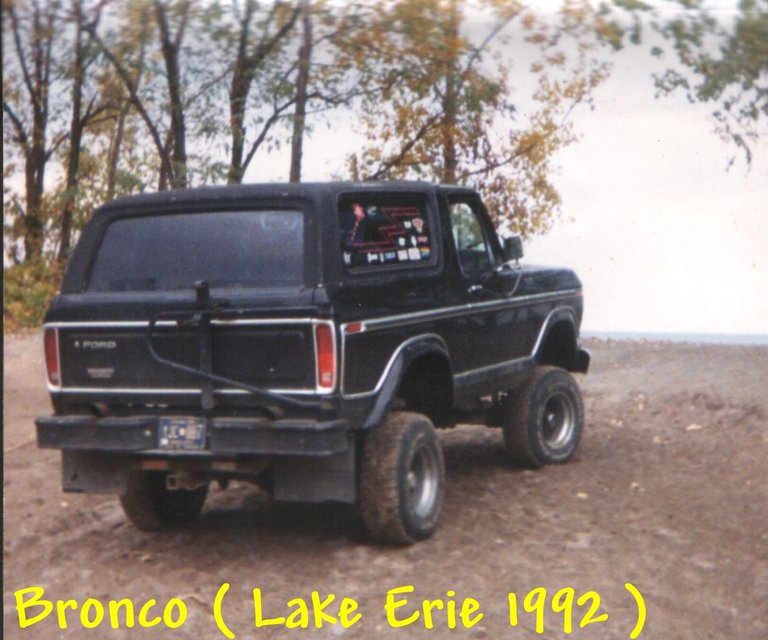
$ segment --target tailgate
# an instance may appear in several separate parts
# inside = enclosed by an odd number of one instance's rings
[[[82,392],[167,393],[200,392],[201,376],[175,369],[156,360],[148,347],[148,322],[102,323],[55,323],[45,326],[58,332],[60,388],[51,390],[71,393]],[[315,326],[323,321],[307,319],[211,321],[212,367],[211,373],[244,384],[272,391],[294,393],[318,393],[316,366]],[[200,341],[198,328],[173,322],[162,322],[152,330],[152,344],[159,357],[195,369],[200,368]],[[217,381],[213,388],[219,392],[234,392],[239,390]]]

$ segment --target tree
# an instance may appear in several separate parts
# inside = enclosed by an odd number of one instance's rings
[[[256,152],[273,150],[282,144],[283,136],[279,129],[279,124],[290,123],[290,144],[291,150],[289,180],[300,181],[304,139],[309,128],[308,119],[318,113],[346,104],[356,92],[347,87],[351,69],[339,60],[336,42],[345,28],[345,19],[356,7],[332,6],[322,0],[300,0],[260,5],[253,0],[247,0],[243,6],[235,2],[229,12],[222,10],[220,20],[213,22],[212,35],[222,52],[237,51],[232,63],[225,58],[222,65],[232,72],[228,97],[230,118],[231,149],[228,176],[229,183],[240,183]]]
[[[167,162],[165,166],[169,173],[168,178],[173,188],[187,187],[187,161],[185,107],[183,99],[183,90],[179,59],[180,50],[188,23],[190,8],[190,0],[182,0],[175,8],[178,18],[175,35],[172,31],[169,21],[169,7],[160,0],[155,0],[154,5],[156,19],[159,32],[168,88],[168,96],[170,116],[169,141],[170,145],[170,168]]]
[[[59,25],[60,3],[47,3],[43,6],[35,0],[18,7],[15,2],[4,2],[3,100],[3,110],[11,125],[10,129],[4,128],[4,139],[17,149],[24,162],[25,195],[24,204],[14,198],[12,203],[21,226],[25,260],[33,260],[42,257],[44,239],[43,200],[47,164],[65,138],[65,134],[59,134],[49,143],[50,98],[53,81],[52,72],[54,46]],[[13,66],[9,69],[5,46],[10,39],[13,50]]]
[[[186,46],[185,37],[191,30],[198,31],[207,6],[187,0],[130,0],[117,7],[118,13],[112,19],[119,26],[104,38],[92,30],[88,31],[121,81],[130,104],[142,120],[155,150],[159,166],[158,189],[187,187],[191,184],[188,142],[188,122],[196,123],[195,140],[202,139],[212,113],[217,113],[210,102],[213,87],[223,79],[209,63],[211,52],[206,41],[198,38],[191,49]],[[206,172],[207,154],[203,154],[196,168],[201,176]],[[154,56],[143,55],[155,46],[163,64],[156,65]]]
[[[484,192],[493,216],[516,232],[527,234],[545,230],[558,212],[560,199],[552,181],[554,153],[577,138],[568,117],[576,105],[589,102],[592,90],[607,76],[608,65],[594,56],[601,19],[583,2],[565,2],[555,16],[537,15],[517,1],[479,1],[472,5],[454,0],[407,0],[394,4],[383,1],[372,4],[373,24],[349,45],[358,65],[369,69],[366,83],[377,83],[382,91],[365,96],[360,111],[368,143],[352,161],[364,178],[397,178],[410,176],[475,186]],[[511,61],[505,57],[511,24],[518,25],[517,34],[523,34],[529,57],[534,52],[529,68],[536,80],[523,112],[513,101]],[[481,36],[476,35],[481,25],[486,25]]]
[[[83,105],[83,93],[89,67],[95,60],[94,50],[86,40],[86,20],[84,0],[72,0],[70,20],[74,26],[74,44],[73,58],[68,72],[72,79],[71,93],[72,97],[69,136],[69,146],[67,154],[65,186],[61,206],[61,216],[59,234],[58,261],[63,264],[68,257],[71,245],[74,219],[78,193],[80,161],[82,152],[82,141],[86,128],[104,109],[104,105],[97,105],[98,94],[93,94],[87,104]],[[89,28],[95,29],[100,17],[101,6],[97,5],[91,17]]]
[[[145,120],[134,107],[131,89],[138,95],[145,94],[149,102],[154,101],[157,90],[153,88],[145,90],[145,86],[154,82],[157,71],[147,58],[152,56],[151,48],[154,44],[152,36],[151,6],[145,1],[128,3],[120,12],[109,17],[118,27],[108,36],[115,55],[121,62],[128,77],[115,72],[114,64],[105,55],[104,62],[93,72],[94,80],[103,96],[108,113],[99,128],[93,128],[89,146],[97,171],[90,171],[82,178],[88,182],[88,190],[96,199],[100,193],[102,200],[112,200],[115,196],[143,190],[150,184],[159,182],[161,161],[157,152],[151,153],[153,137],[148,146],[141,132],[143,124],[146,129]],[[103,50],[106,45],[102,42],[97,42],[98,49]]]
[[[674,12],[657,10],[653,5],[635,0],[614,0],[613,11],[625,25],[630,18],[633,26],[617,30],[621,41],[639,45],[646,39],[651,41],[651,54],[671,65],[653,79],[659,96],[668,96],[682,91],[691,103],[711,104],[716,133],[742,151],[747,165],[751,165],[754,146],[768,134],[768,0],[734,0],[731,12],[710,10],[704,0],[676,0],[681,10]]]
[[[349,42],[353,43],[369,28],[371,16],[363,5],[355,4],[340,6],[325,0],[300,0],[300,33],[297,38],[298,50],[295,61],[294,106],[292,121],[290,172],[290,181],[297,182],[301,180],[304,141],[311,128],[309,123],[311,118],[327,114],[342,107],[346,107],[354,111],[354,101],[366,94],[370,97],[379,92],[375,82],[367,86],[363,79],[366,69],[357,65],[348,52]]]
[[[259,4],[254,0],[245,0],[243,8],[233,2],[237,24],[236,29],[226,24],[217,26],[217,40],[224,45],[224,52],[234,49],[236,54],[231,66],[231,78],[228,98],[230,133],[230,159],[227,175],[229,183],[240,183],[249,164],[275,124],[292,103],[284,98],[285,86],[279,86],[283,72],[278,57],[298,17],[299,9],[282,2],[276,2],[262,15],[258,14]],[[256,79],[261,80],[259,90],[271,89],[271,114],[262,120],[259,133],[251,142],[249,149],[246,154],[247,134],[246,120],[250,109],[249,98]],[[265,95],[259,95],[256,100],[259,106],[270,102]],[[236,47],[231,46],[231,39],[236,39]]]
[[[295,104],[293,128],[291,143],[291,163],[289,181],[294,182],[299,182],[301,178],[301,170],[304,134],[306,129],[306,121],[311,62],[313,49],[311,5],[310,0],[300,0],[298,5],[301,21],[301,43],[298,56],[298,65],[295,88]]]

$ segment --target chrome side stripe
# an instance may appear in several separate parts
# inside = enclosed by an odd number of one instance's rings
[[[314,318],[272,318],[266,319],[257,318],[253,319],[235,319],[231,320],[213,319],[210,324],[225,326],[254,326],[279,324],[284,325],[314,324],[325,321]],[[96,328],[145,328],[149,326],[149,321],[85,321],[75,322],[54,322],[45,324],[44,328],[81,328],[85,329]],[[173,327],[178,326],[178,321],[165,320],[156,322],[155,327]]]
[[[550,293],[536,294],[506,299],[486,301],[441,308],[394,315],[342,324],[342,335],[346,335],[346,328],[351,325],[362,325],[355,333],[360,333],[374,330],[392,328],[420,322],[447,319],[481,312],[512,308],[538,302],[550,302],[573,297],[579,294],[578,288]]]
[[[199,388],[142,388],[120,387],[100,388],[78,387],[67,387],[62,389],[50,389],[58,393],[69,394],[130,394],[153,395],[199,395],[201,392]],[[265,389],[265,391],[283,395],[324,395],[332,392],[324,390],[320,392],[306,389]],[[249,391],[241,389],[214,389],[214,394],[229,395],[248,395]]]
[[[453,375],[454,381],[459,382],[472,375],[491,371],[495,369],[500,369],[508,366],[533,360],[537,353],[545,336],[546,331],[556,314],[565,313],[573,317],[574,313],[573,308],[566,306],[558,306],[550,311],[542,324],[530,355],[460,372]],[[344,394],[342,381],[342,395],[347,399],[355,399],[369,397],[378,393],[384,384],[397,358],[404,348],[416,341],[429,337],[437,337],[442,343],[446,350],[450,354],[442,338],[436,334],[429,333],[417,336],[402,343],[393,353],[373,390],[351,394]]]

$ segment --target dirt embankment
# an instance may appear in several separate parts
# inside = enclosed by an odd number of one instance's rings
[[[574,604],[573,638],[627,639],[637,622],[638,608],[625,583],[638,587],[648,609],[642,640],[764,640],[768,633],[768,348],[593,342],[593,370],[582,379],[588,422],[576,461],[534,472],[511,468],[504,459],[499,431],[466,425],[441,434],[447,460],[448,486],[441,527],[433,538],[410,548],[381,548],[367,545],[351,510],[333,507],[276,505],[246,484],[213,491],[199,522],[188,530],[158,534],[140,533],[126,522],[115,499],[107,496],[61,494],[58,454],[34,447],[32,418],[49,410],[38,334],[5,337],[4,413],[4,638],[111,638],[224,639],[211,610],[220,584],[231,583],[223,605],[224,620],[238,638],[365,638],[395,640],[454,638],[531,639],[564,637],[563,614],[552,612],[551,599],[560,588],[573,587],[577,596],[593,590],[602,598],[593,624],[579,628],[590,603]],[[84,630],[77,612],[67,613],[68,629],[60,630],[55,614],[28,628],[20,630],[13,592],[31,586],[42,586],[48,599],[100,600],[131,598],[138,607],[151,598],[158,600],[153,616],[173,597],[184,601],[188,618],[174,631],[161,622],[152,628],[111,629],[107,619],[95,631]],[[287,601],[317,592],[355,599],[363,617],[347,629],[339,624],[290,630],[278,625],[255,629],[253,588],[261,588],[265,617],[287,615]],[[445,611],[434,610],[434,629],[425,630],[423,617],[409,626],[393,629],[384,613],[387,590],[413,584],[415,601],[477,599],[483,616],[473,627],[449,629]],[[543,635],[536,633],[535,599],[529,597],[530,614],[525,611],[525,595],[538,586],[548,589]],[[508,593],[518,594],[518,625],[511,626]],[[402,619],[412,610],[410,603],[395,612]]]

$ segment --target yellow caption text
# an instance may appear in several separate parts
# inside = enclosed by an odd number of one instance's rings
[[[171,598],[162,603],[153,598],[139,603],[127,598],[106,601],[90,598],[81,603],[73,599],[47,599],[44,587],[31,586],[14,591],[19,628],[25,629],[37,625],[66,629],[78,625],[84,629],[105,628],[121,629],[163,627],[176,630],[188,620],[188,610],[183,598]],[[609,622],[609,614],[602,609],[600,595],[594,591],[579,593],[569,586],[553,592],[539,586],[525,593],[507,592],[506,597],[508,616],[505,623],[514,628],[518,626],[523,618],[530,620],[538,635],[548,630],[571,634],[590,625]],[[417,596],[415,586],[404,585],[389,589],[379,604],[389,626],[394,629],[413,627],[432,629],[437,625],[451,629],[470,629],[485,618],[480,601],[471,597],[458,597],[455,590],[448,590],[443,597],[427,599]],[[327,626],[340,625],[346,629],[363,622],[364,616],[356,599],[313,591],[306,597],[295,597],[276,610],[265,610],[261,587],[252,588],[252,618],[248,623],[252,628],[281,627],[288,629],[321,629]],[[224,582],[218,589],[212,601],[212,613],[218,633],[230,640],[237,637],[225,618],[225,603],[231,585]],[[633,603],[636,614],[633,628],[628,631],[631,640],[639,637],[646,623],[646,606],[641,592],[632,583],[625,583],[625,588]],[[556,619],[555,628],[546,627],[553,613]],[[237,628],[241,629],[244,621],[238,620]]]

